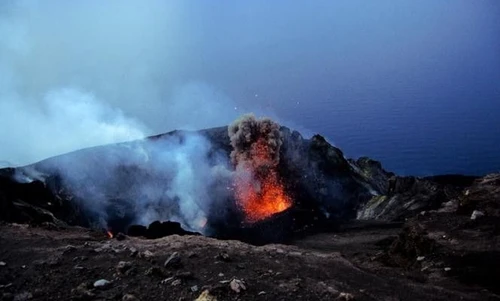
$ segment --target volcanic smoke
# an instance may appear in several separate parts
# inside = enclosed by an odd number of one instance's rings
[[[286,193],[282,182],[278,174],[277,167],[280,159],[279,154],[282,141],[279,124],[267,118],[256,119],[254,115],[249,114],[241,117],[228,127],[228,132],[233,150],[231,154],[231,160],[235,167],[236,171],[234,178],[234,190],[237,203],[244,213],[246,222],[255,222],[266,218],[274,214],[285,210],[291,206],[291,199]]]

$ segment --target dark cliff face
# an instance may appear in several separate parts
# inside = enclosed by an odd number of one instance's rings
[[[357,215],[357,219],[368,220],[375,219],[387,221],[402,221],[419,213],[426,210],[438,209],[442,204],[448,200],[456,198],[461,194],[464,188],[470,186],[477,177],[460,175],[448,175],[425,177],[401,176],[397,176],[392,173],[385,171],[379,163],[368,158],[361,158],[356,161],[351,161],[354,166],[358,166],[360,172],[377,192],[369,201],[359,208]]]
[[[346,159],[341,150],[331,145],[320,135],[316,135],[309,139],[303,139],[298,132],[283,129],[284,143],[282,159],[280,164],[282,177],[286,179],[289,189],[292,193],[296,202],[305,207],[311,206],[320,210],[328,218],[350,218],[355,216],[355,210],[373,196],[373,192],[370,183],[360,176]]]

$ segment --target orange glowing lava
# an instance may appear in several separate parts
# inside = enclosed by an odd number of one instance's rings
[[[258,139],[252,146],[251,155],[252,153],[252,159],[239,166],[243,168],[243,172],[235,177],[235,193],[238,204],[244,213],[246,222],[256,222],[262,220],[287,209],[292,205],[291,199],[286,193],[283,184],[279,178],[277,171],[277,163],[272,160],[273,155],[267,145]]]
[[[260,187],[255,187],[256,185],[250,181],[242,179],[236,181],[236,195],[239,204],[245,214],[246,221],[251,222],[262,220],[276,213],[282,212],[291,206],[291,202],[284,190],[283,186],[278,179],[275,172],[270,172],[265,178],[260,181]]]
[[[114,236],[112,232],[108,230],[107,232],[106,232],[108,237],[109,237],[111,240]]]

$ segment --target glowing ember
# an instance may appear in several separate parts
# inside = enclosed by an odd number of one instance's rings
[[[107,232],[106,232],[108,237],[109,237],[111,240],[114,236],[112,232],[108,230]]]

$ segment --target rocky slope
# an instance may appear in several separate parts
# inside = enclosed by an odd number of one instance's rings
[[[236,239],[253,243],[284,242],[288,245],[269,244],[259,247],[232,240],[220,240],[194,235],[174,223],[152,224],[150,229],[135,227],[135,233],[152,239],[119,235],[120,241],[107,238],[104,230],[74,192],[76,187],[69,185],[58,166],[70,164],[80,171],[77,183],[98,187],[96,174],[120,180],[105,186],[110,217],[107,224],[128,225],[134,220],[127,210],[144,178],[160,186],[170,184],[168,175],[152,173],[148,162],[137,156],[137,150],[155,150],[149,144],[160,145],[173,137],[181,142],[189,132],[174,132],[140,141],[92,148],[49,159],[25,168],[0,170],[0,283],[0,295],[5,300],[154,300],[158,299],[185,300],[291,300],[411,300],[499,300],[497,281],[500,275],[500,175],[495,174],[480,178],[456,175],[425,177],[401,177],[383,169],[380,163],[369,158],[349,159],[319,135],[304,140],[297,132],[282,127],[283,144],[279,169],[287,190],[294,197],[293,207],[267,220],[242,228],[231,206],[222,207],[226,213],[215,215],[213,238]],[[223,127],[199,132],[210,141],[209,161],[220,155],[229,156],[231,148],[227,138],[227,128]],[[103,169],[102,158],[127,158],[131,156],[140,158],[132,164],[119,165],[111,171]],[[93,287],[98,279],[107,279],[103,287]],[[184,234],[159,238],[173,233]],[[154,155],[146,152],[145,157]]]
[[[378,219],[388,221],[400,221],[420,211],[437,208],[443,200],[453,197],[475,179],[470,177],[438,177],[430,178],[400,177],[384,170],[379,163],[368,158],[362,158],[355,161],[346,159],[341,150],[331,145],[320,134],[306,140],[297,132],[282,127],[283,142],[279,171],[287,190],[294,200],[295,218],[304,220],[302,227],[312,220],[369,219]],[[20,222],[34,222],[51,220],[50,212],[56,218],[69,224],[89,226],[97,223],[95,216],[85,208],[86,197],[94,199],[94,195],[78,195],[82,192],[99,190],[102,195],[99,202],[108,204],[108,222],[126,225],[132,218],[127,212],[137,199],[154,197],[143,196],[141,188],[145,182],[160,187],[171,185],[168,173],[158,173],[145,158],[151,157],[154,150],[150,145],[163,147],[164,143],[174,138],[180,141],[192,133],[179,131],[168,133],[133,142],[91,148],[48,159],[27,167],[0,170],[0,196],[5,213],[1,216],[4,220]],[[198,132],[210,141],[210,149],[206,157],[218,155],[228,158],[231,150],[227,134],[227,126]],[[224,221],[223,228],[234,227],[227,220],[234,212],[218,213],[217,219]],[[112,170],[105,170],[108,157],[113,159]],[[229,211],[231,201],[224,200],[223,209]],[[72,181],[68,181],[67,169],[71,169]]]
[[[437,275],[432,278],[427,278],[401,268],[389,268],[375,258],[383,251],[385,241],[397,234],[397,229],[371,227],[370,229],[354,228],[341,231],[336,234],[325,234],[309,237],[305,240],[295,242],[299,246],[273,244],[257,247],[236,241],[224,241],[198,236],[170,236],[159,239],[149,240],[138,238],[127,238],[121,241],[108,239],[104,234],[76,227],[64,228],[33,227],[13,224],[0,226],[0,300],[348,300],[489,300],[496,300],[492,293],[478,289],[472,290],[445,275]]]
[[[444,275],[471,286],[479,288],[486,288],[497,294],[500,293],[500,288],[497,280],[500,276],[500,174],[493,174],[477,180],[460,195],[447,201],[438,210],[424,211],[408,220],[399,236],[392,244],[387,254],[391,263],[425,274],[430,279]]]
[[[169,186],[169,174],[155,174],[151,172],[152,168],[147,161],[135,160],[131,164],[129,158],[137,158],[137,148],[146,153],[146,157],[150,156],[151,149],[150,145],[161,145],[173,138],[181,140],[192,133],[176,131],[166,134],[152,137],[144,140],[92,148],[48,159],[31,166],[15,169],[5,169],[1,171],[1,190],[5,198],[4,206],[10,206],[11,210],[25,206],[19,210],[25,214],[29,206],[30,213],[23,216],[8,214],[4,217],[11,221],[36,221],[33,215],[40,214],[40,220],[46,220],[44,209],[48,209],[56,218],[68,223],[87,226],[97,222],[92,219],[91,212],[86,212],[81,199],[77,192],[88,191],[88,187],[96,187],[104,191],[106,201],[112,205],[109,211],[116,212],[118,207],[126,205],[143,196],[138,194],[139,189],[145,180],[158,186]],[[294,201],[294,207],[308,213],[306,220],[329,217],[336,218],[354,218],[356,209],[378,192],[365,177],[361,176],[345,158],[340,150],[328,144],[324,138],[318,135],[310,139],[303,139],[298,133],[282,127],[282,133],[284,140],[279,168],[287,189]],[[208,157],[218,153],[228,158],[231,148],[229,144],[226,127],[200,131],[200,134],[209,140],[211,148]],[[102,170],[104,158],[112,157],[118,162],[127,162],[112,165],[113,170]],[[67,165],[76,171],[78,179],[74,181],[67,181]],[[20,191],[33,191],[37,198],[17,192]],[[225,221],[232,211],[220,218]],[[225,211],[230,209],[230,205],[224,204]],[[234,225],[225,223],[223,227],[227,228]],[[125,221],[126,216],[116,217]],[[106,186],[101,188],[102,182],[106,182]]]

